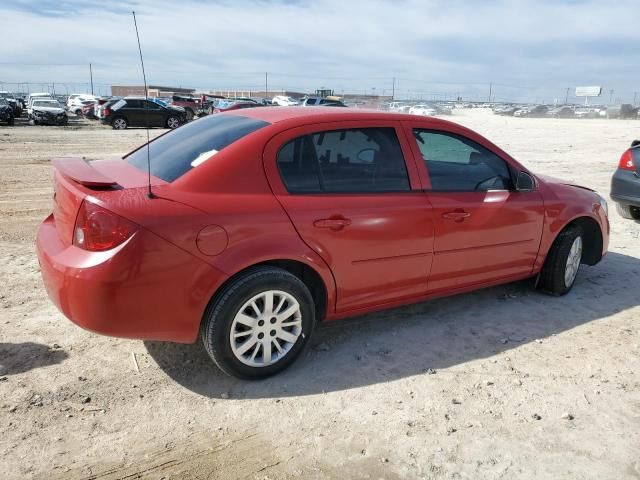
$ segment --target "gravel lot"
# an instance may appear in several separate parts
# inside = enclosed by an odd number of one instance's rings
[[[76,153],[91,158],[121,155],[146,140],[145,130],[115,131],[79,120],[66,127],[0,127],[0,374],[0,477],[4,479],[151,479],[426,478],[504,478],[639,479],[640,471],[640,224],[622,220],[610,203],[612,230],[610,253],[598,266],[582,268],[572,293],[557,299],[534,292],[531,282],[521,282],[343,321],[321,328],[309,353],[283,374],[265,381],[248,383],[225,377],[216,370],[199,344],[190,346],[113,339],[88,333],[70,323],[51,305],[42,286],[34,249],[35,228],[50,211],[52,200],[50,157]],[[489,111],[469,110],[457,113],[452,119],[481,132],[535,171],[577,181],[608,196],[610,177],[623,150],[639,135],[640,121],[523,119],[493,116]]]

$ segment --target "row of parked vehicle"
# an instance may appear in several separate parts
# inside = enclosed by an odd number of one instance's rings
[[[635,119],[640,118],[639,108],[629,104],[625,104],[610,106],[604,106],[580,107],[572,105],[551,106],[543,105],[508,105],[493,106],[493,112],[498,115],[520,117],[541,118],[545,117],[558,118],[602,118]]]

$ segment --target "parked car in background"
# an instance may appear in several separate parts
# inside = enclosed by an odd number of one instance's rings
[[[634,106],[630,104],[620,104],[622,105],[611,106],[607,107],[606,112],[606,117],[613,119],[635,119],[639,112],[639,108]]]
[[[27,100],[27,112],[28,114],[32,103],[35,99],[45,99],[57,101],[52,94],[45,92],[38,92],[36,93],[32,93],[28,95]]]
[[[531,106],[514,111],[514,117],[520,117],[539,118],[544,117],[548,111],[548,107],[543,105],[539,105],[535,106]]]
[[[0,122],[5,123],[10,126],[14,125],[14,121],[15,119],[13,107],[9,103],[4,97],[0,97]]]
[[[209,114],[212,110],[212,106],[214,107],[217,102],[226,98],[226,97],[220,95],[206,94],[202,94],[200,98],[200,109],[197,113],[200,115],[205,115]]]
[[[52,98],[34,98],[28,110],[29,123],[33,125],[67,125],[68,121],[67,113],[64,107],[56,100]]]
[[[618,166],[612,178],[610,196],[616,203],[617,211],[623,218],[630,219],[640,220],[640,140],[636,140],[632,142],[631,147],[624,152],[621,157]]]
[[[587,107],[579,107],[581,108],[576,108],[574,112],[576,118],[582,118],[580,119],[591,118],[598,118],[599,116],[599,110],[593,108]]]
[[[272,105],[285,106],[296,106],[300,103],[299,102],[291,97],[282,95],[277,95],[276,97],[275,95],[271,101]]]
[[[17,99],[16,95],[10,92],[6,91],[0,91],[0,98],[3,98],[13,110],[13,118],[22,116],[23,107],[21,102]]]
[[[82,102],[90,101],[97,102],[98,97],[92,95],[84,94],[73,94],[68,97],[67,103],[67,109],[71,112],[79,116],[83,115],[82,114],[82,108],[85,104]]]
[[[263,106],[254,101],[242,100],[224,99],[226,100],[220,100],[213,105],[211,109],[210,113],[220,113],[228,111],[251,108],[259,107]]]
[[[120,98],[121,97],[114,97],[108,96],[110,97],[99,97],[96,102],[96,104],[94,107],[94,115],[96,119],[101,119],[102,117],[102,113],[105,105],[110,101],[115,99],[116,100]]]
[[[94,101],[83,101],[82,104],[82,113],[81,115],[86,118],[92,119],[97,118],[95,115],[95,108],[98,102]]]
[[[165,106],[144,97],[126,97],[109,104],[103,109],[101,121],[104,124],[110,125],[115,129],[125,129],[129,127],[157,127],[174,129],[186,122],[186,115],[184,110],[170,105]]]
[[[201,340],[212,359],[225,373],[248,379],[271,376],[289,366],[308,344],[318,323],[523,279],[536,278],[536,287],[555,296],[571,291],[582,264],[596,265],[607,251],[610,231],[605,200],[591,189],[535,174],[488,140],[467,128],[440,119],[351,109],[311,108],[252,108],[205,117],[159,137],[121,159],[86,161],[81,158],[54,159],[54,211],[38,228],[37,249],[44,284],[51,299],[71,321],[94,332],[120,337],[191,343]]]
[[[547,116],[554,118],[575,118],[575,112],[573,108],[568,106],[562,106],[560,107],[556,107],[551,109],[547,112]]]
[[[328,106],[347,107],[342,101],[330,98],[320,97],[305,97],[300,101],[300,105],[304,107],[317,106]]]
[[[201,102],[200,98],[189,96],[175,95],[171,97],[170,105],[183,108],[185,112],[186,118],[189,121],[193,119],[197,115],[200,110],[201,106]]]
[[[408,113],[414,115],[429,116],[433,116],[437,115],[437,110],[433,106],[425,104],[418,104],[410,107]]]

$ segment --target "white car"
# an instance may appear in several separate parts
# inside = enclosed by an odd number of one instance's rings
[[[429,105],[421,104],[423,105],[417,105],[410,107],[408,113],[413,115],[428,116],[433,116],[437,115],[437,110]]]
[[[77,115],[81,115],[82,113],[83,101],[97,101],[97,97],[92,95],[86,94],[73,94],[68,97],[67,103],[67,109]]]
[[[63,106],[55,99],[43,97],[37,98],[36,96],[27,110],[29,120],[32,125],[42,124],[59,125],[66,125],[68,122],[67,114]]]
[[[32,93],[28,95],[26,105],[27,103],[27,109],[28,111],[31,106],[32,102],[36,99],[39,99],[54,100],[54,98],[52,94],[44,92],[40,92],[42,93]]]
[[[410,106],[404,103],[395,101],[389,103],[388,110],[393,112],[406,113],[410,110]]]
[[[274,105],[285,106],[296,106],[300,103],[299,102],[292,98],[288,96],[274,96],[272,100],[272,104]]]

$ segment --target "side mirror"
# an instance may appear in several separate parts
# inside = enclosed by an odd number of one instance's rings
[[[535,190],[535,182],[532,176],[528,173],[524,171],[518,173],[516,184],[516,191],[523,192],[529,192]]]

